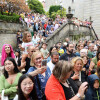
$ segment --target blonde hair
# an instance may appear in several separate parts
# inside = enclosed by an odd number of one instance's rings
[[[73,70],[73,67],[71,63],[67,61],[61,60],[55,65],[55,66],[53,70],[53,74],[59,81],[60,82],[65,82],[66,81],[66,77],[69,72]]]
[[[27,39],[27,34],[32,34],[30,32],[26,31],[23,33],[23,42],[28,42]]]
[[[74,57],[71,62],[72,62],[73,67],[79,59],[80,60],[82,61],[82,67],[84,65],[83,60],[81,57]]]
[[[39,51],[37,51],[33,53],[31,57],[30,65],[33,66],[35,65],[34,62],[35,57],[39,54],[41,54],[41,55],[43,59],[43,54]]]

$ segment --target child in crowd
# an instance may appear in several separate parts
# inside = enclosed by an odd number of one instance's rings
[[[100,92],[99,83],[99,79],[97,75],[93,74],[89,76],[88,77],[88,81],[89,87],[87,91],[85,96],[85,100],[100,100]]]
[[[42,48],[40,50],[43,54],[44,59],[47,59],[49,55],[49,51],[47,49],[47,43],[44,42],[42,45]]]
[[[32,44],[34,43],[30,40],[32,40],[31,37],[31,33],[27,31],[26,30],[23,34],[23,41],[22,45],[19,45],[19,46],[23,52],[24,53],[28,54],[27,53],[27,50],[28,46],[34,45]]]

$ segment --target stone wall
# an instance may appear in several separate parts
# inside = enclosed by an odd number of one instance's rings
[[[67,14],[68,12],[68,7],[71,6],[72,12],[74,15],[74,17],[80,18],[79,19],[84,21],[85,20],[87,19],[88,21],[90,17],[91,16],[93,23],[94,24],[92,24],[94,29],[96,33],[100,40],[100,0],[73,0],[75,2],[72,2],[72,0],[51,0],[46,0],[45,4],[46,6],[45,5],[45,10],[48,11],[50,6],[52,5],[56,5],[60,5],[60,2],[59,1],[62,1],[62,5],[65,9],[66,7]],[[54,1],[57,1],[56,4],[55,3]]]
[[[66,23],[64,24],[59,28],[50,36],[47,38],[46,43],[48,43],[48,47],[46,48],[51,49],[49,48],[55,44],[60,41],[64,41],[66,37],[70,38],[71,42],[72,41],[72,37],[73,35],[82,34],[85,36],[85,39],[89,39],[93,38],[96,39],[94,32],[93,33],[92,29],[89,28],[84,26],[80,26],[79,28],[77,27],[75,26],[77,25],[71,24]]]
[[[17,41],[16,36],[16,32],[21,29],[23,32],[26,27],[23,27],[22,24],[16,23],[9,23],[1,21],[0,22],[0,42],[1,40],[0,45],[0,52],[1,52],[3,44],[8,44],[12,45],[13,48],[16,48]]]

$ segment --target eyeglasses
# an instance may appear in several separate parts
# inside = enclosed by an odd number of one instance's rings
[[[38,58],[35,59],[38,60],[42,59],[42,57],[38,57]]]
[[[35,84],[32,82],[28,82],[30,83],[24,83],[21,85],[26,86],[28,86],[26,85],[31,86]]]

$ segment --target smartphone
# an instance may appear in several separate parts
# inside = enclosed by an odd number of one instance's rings
[[[42,60],[41,66],[47,66],[47,60]]]
[[[89,84],[85,85],[88,87],[86,88],[84,93],[85,95],[89,87]]]

